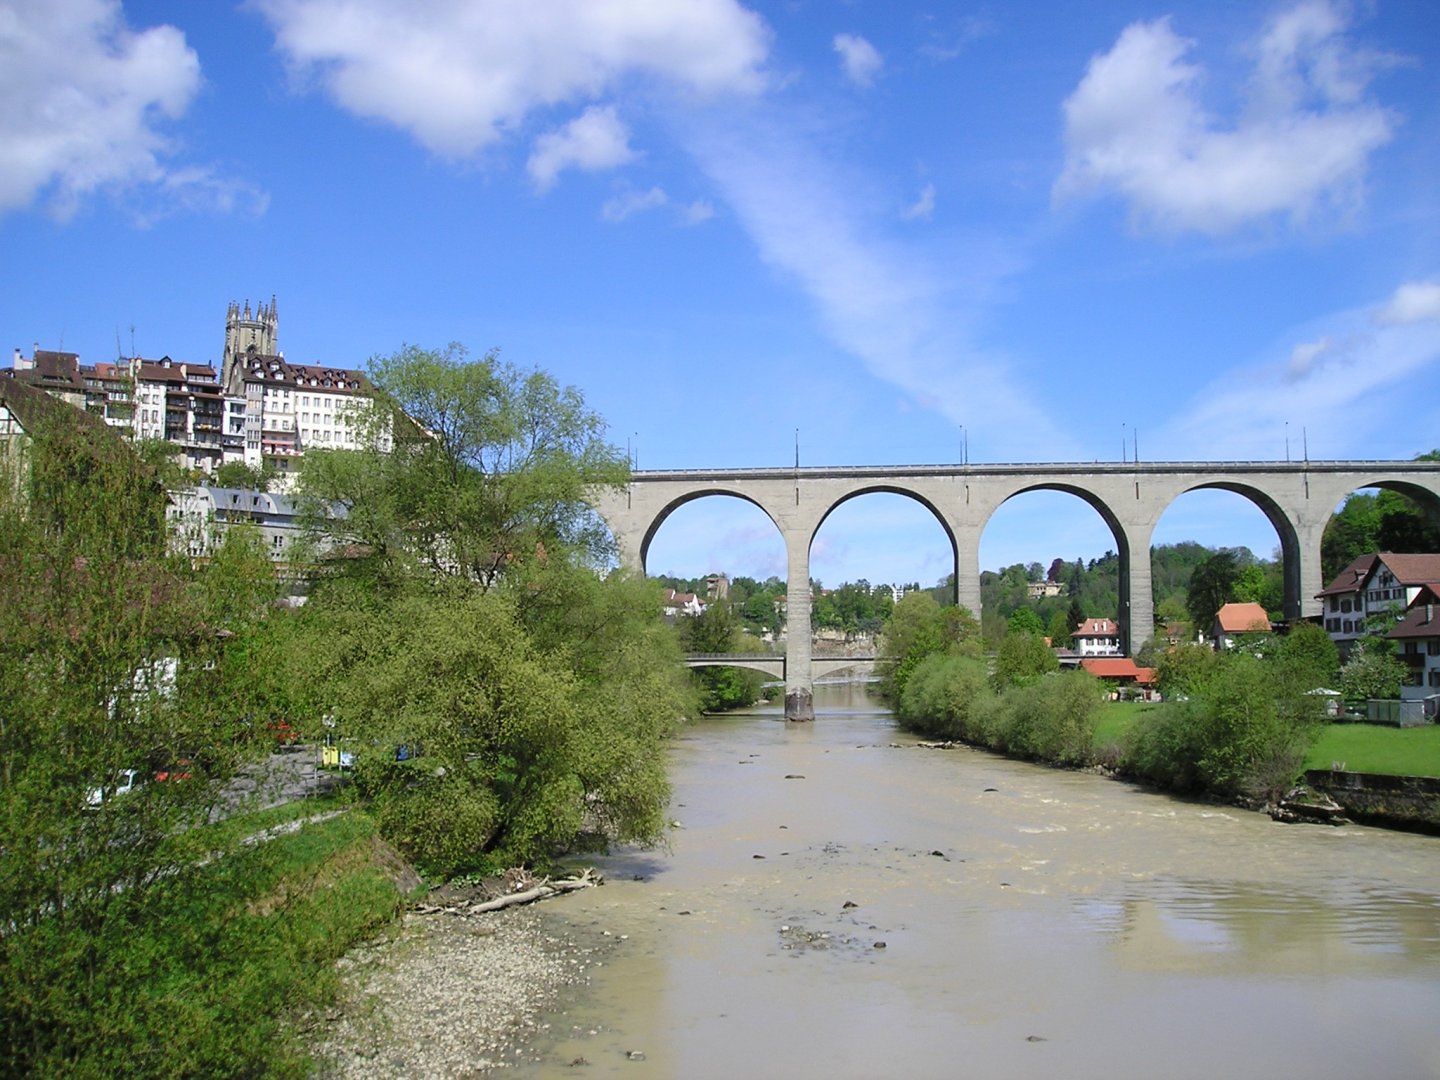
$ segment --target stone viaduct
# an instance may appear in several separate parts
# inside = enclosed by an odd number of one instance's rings
[[[835,507],[861,495],[880,492],[909,496],[930,510],[948,538],[953,549],[957,602],[980,616],[980,537],[993,512],[1006,501],[1028,491],[1055,490],[1077,495],[1097,511],[1113,533],[1120,562],[1120,625],[1131,655],[1152,635],[1154,625],[1150,554],[1152,532],[1165,510],[1182,494],[1196,489],[1223,489],[1253,501],[1274,526],[1283,560],[1285,617],[1290,620],[1319,613],[1321,535],[1331,515],[1347,494],[1362,488],[1389,488],[1414,498],[1434,518],[1440,521],[1440,461],[1302,461],[1292,462],[1136,463],[807,467],[633,472],[628,485],[599,494],[595,506],[617,538],[622,564],[643,573],[650,543],[665,519],[683,504],[709,495],[732,495],[758,506],[774,523],[787,549],[786,718],[813,720],[811,639],[810,549],[818,530]]]

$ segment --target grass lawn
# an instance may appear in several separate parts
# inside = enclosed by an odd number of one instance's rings
[[[1143,713],[1161,707],[1155,703],[1144,702],[1112,701],[1106,700],[1097,714],[1094,738],[1092,744],[1097,749],[1121,742],[1129,729]]]
[[[1404,729],[1370,724],[1333,724],[1326,727],[1307,755],[1304,768],[1309,769],[1328,769],[1337,762],[1350,771],[1400,775],[1440,777],[1440,726],[1434,725]]]

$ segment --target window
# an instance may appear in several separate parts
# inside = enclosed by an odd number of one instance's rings
[[[1427,655],[1434,656],[1440,655],[1440,639],[1430,639],[1427,643]]]

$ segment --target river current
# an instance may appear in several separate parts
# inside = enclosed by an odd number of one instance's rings
[[[815,723],[786,725],[777,708],[708,719],[685,729],[672,747],[673,820],[668,850],[619,853],[600,861],[609,884],[555,902],[556,919],[588,934],[601,927],[621,942],[593,974],[591,990],[551,1021],[541,1063],[515,1070],[534,1077],[732,1078],[1173,1077],[1440,1077],[1440,840],[1367,828],[1275,824],[1259,813],[1169,797],[1096,776],[1012,762],[977,751],[923,749],[855,684],[817,687]]]

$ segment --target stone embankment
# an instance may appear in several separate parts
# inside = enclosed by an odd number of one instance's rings
[[[1350,818],[1361,823],[1423,832],[1440,835],[1440,779],[1365,773],[1337,770],[1311,770],[1304,775],[1306,785],[1327,795],[1342,807]]]

